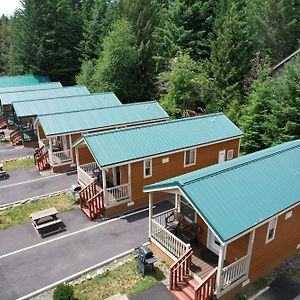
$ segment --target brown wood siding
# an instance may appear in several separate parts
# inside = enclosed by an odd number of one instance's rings
[[[200,233],[197,238],[197,239],[202,245],[206,246],[207,244],[208,227],[205,222],[204,222],[202,218],[199,217],[199,215],[197,215],[197,222],[201,229]]]
[[[248,245],[250,234],[251,233],[249,233],[245,235],[227,245],[226,260],[229,263],[231,263],[247,254]]]
[[[152,159],[152,176],[148,178],[144,178],[144,164],[142,160],[131,164],[132,190],[132,197],[135,203],[135,206],[139,207],[145,205],[148,200],[148,195],[143,192],[143,187],[150,184],[176,176],[180,175],[202,168],[218,163],[218,157],[219,151],[233,149],[234,151],[233,157],[237,157],[239,144],[239,139],[235,139],[230,141],[217,143],[212,145],[204,146],[197,149],[196,160],[196,164],[189,167],[184,167],[184,151],[168,155],[165,155]],[[154,200],[157,200],[164,196],[165,198],[165,193],[154,193]],[[168,157],[170,162],[162,164],[162,159]]]
[[[93,162],[95,161],[88,148],[86,146],[84,147],[80,147],[78,148],[79,160],[79,165],[81,165]]]
[[[258,279],[271,273],[275,268],[279,266],[282,261],[289,257],[297,254],[297,246],[300,242],[300,205],[292,209],[292,215],[289,219],[285,220],[286,212],[278,217],[274,241],[273,240],[266,244],[266,238],[268,227],[268,223],[261,226],[256,229],[249,273],[250,283],[243,288],[242,283],[224,295],[219,299],[226,300],[233,299],[235,295],[246,289]]]

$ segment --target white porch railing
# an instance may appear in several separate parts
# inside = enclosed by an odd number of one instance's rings
[[[165,248],[171,254],[177,258],[181,257],[190,247],[190,245],[185,243],[173,234],[163,226],[153,219],[151,221],[151,238],[153,239]],[[156,217],[155,215],[154,218]]]
[[[117,202],[118,201],[123,200],[129,197],[129,184],[125,184],[121,185],[109,188],[106,189],[105,198],[106,198],[105,200],[106,204],[110,205]]]
[[[153,220],[154,220],[160,224],[161,226],[166,227],[166,218],[170,216],[175,210],[176,212],[176,208],[172,208],[172,209],[165,211],[161,213],[157,214],[153,216]]]
[[[223,268],[221,276],[221,288],[222,290],[227,288],[228,287],[236,281],[246,275],[247,271],[248,255],[246,255],[229,265]]]
[[[50,164],[53,165],[58,165],[73,161],[72,160],[71,155],[71,151],[69,150],[65,150],[63,151],[49,152],[49,156]]]
[[[78,181],[85,185],[86,186],[87,186],[93,182],[94,180],[94,178],[90,175],[83,169],[84,165],[79,167],[77,167],[78,179]]]
[[[93,174],[93,170],[98,168],[97,163],[95,162],[91,162],[93,163],[83,164],[85,165],[80,165],[80,168],[85,172],[91,175]]]

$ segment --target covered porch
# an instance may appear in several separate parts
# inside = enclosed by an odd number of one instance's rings
[[[220,297],[234,287],[248,279],[248,275],[254,235],[253,231],[245,235],[228,243],[221,242],[189,202],[177,192],[174,195],[174,208],[159,214],[153,215],[153,196],[151,191],[149,197],[149,238],[152,243],[171,258],[174,263],[171,267],[170,272],[170,289],[176,290],[180,286],[180,282],[184,280],[185,276],[191,276],[198,281],[198,285],[195,289],[195,299],[203,299],[198,297],[204,293]],[[181,229],[190,224],[196,224],[200,229],[199,233],[191,237],[189,244],[185,237],[182,238]],[[177,219],[181,214],[183,218],[176,230],[167,222],[173,214]]]

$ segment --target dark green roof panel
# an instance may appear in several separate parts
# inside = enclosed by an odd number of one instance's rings
[[[173,187],[179,187],[187,196],[197,210],[211,226],[221,240],[226,241],[244,232],[265,220],[300,202],[300,140],[289,142],[264,150],[237,158],[233,160],[229,161],[150,185],[145,187],[144,190],[148,191]]]
[[[25,75],[23,76],[6,76],[0,77],[0,87],[12,86],[25,85],[31,85],[35,84],[44,83],[50,82],[50,80],[47,76],[29,75]]]

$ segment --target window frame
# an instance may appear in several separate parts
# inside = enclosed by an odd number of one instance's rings
[[[234,153],[234,149],[229,149],[228,151],[227,149],[226,156],[226,162],[228,160],[232,160],[233,158]],[[231,157],[229,158],[228,154],[231,153]]]
[[[152,177],[152,159],[145,159],[143,162],[143,172],[144,178],[147,178]],[[146,174],[146,170],[149,168],[150,171],[148,175]],[[149,167],[146,167],[146,163],[149,162],[150,162],[150,163]]]
[[[180,210],[183,215],[185,219],[191,222],[196,222],[197,224],[197,213],[189,201],[182,196],[180,198]],[[193,210],[194,216],[194,220],[189,218],[188,216],[183,213],[182,206],[184,206],[188,208],[189,209]]]
[[[274,217],[270,219],[268,223],[268,228],[266,236],[266,242],[265,242],[266,244],[272,241],[273,240],[274,240],[276,232],[278,217]],[[271,237],[269,237],[271,230],[273,230],[273,233]]]
[[[184,153],[184,167],[188,167],[192,166],[196,164],[197,148],[190,148],[192,149],[185,150]],[[192,163],[186,164],[187,154],[187,152],[191,153],[191,151],[194,151],[194,162]]]

